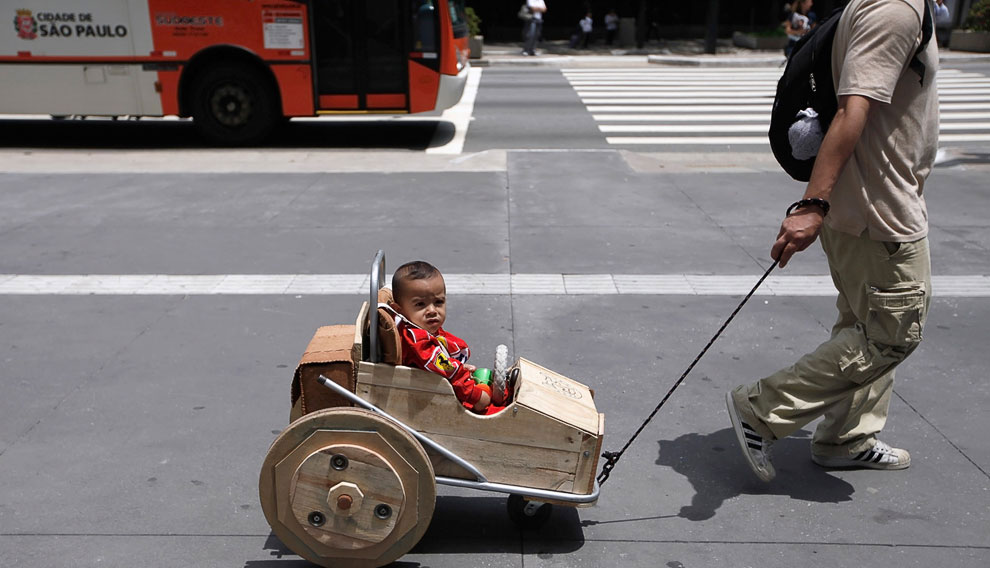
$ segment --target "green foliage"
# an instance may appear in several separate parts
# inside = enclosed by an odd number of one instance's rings
[[[967,18],[965,28],[976,31],[990,32],[990,0],[981,0],[973,4]]]
[[[756,31],[753,35],[760,37],[781,37],[786,36],[786,32],[782,26],[776,26],[771,28],[766,28]]]
[[[475,36],[480,35],[481,18],[476,13],[472,7],[465,7],[465,14],[470,36]]]

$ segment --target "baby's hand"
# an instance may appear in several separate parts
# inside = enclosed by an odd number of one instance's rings
[[[477,368],[476,366],[467,363],[463,363],[462,366],[469,372],[473,373]]]
[[[472,409],[476,413],[484,413],[486,409],[487,409],[491,402],[490,396],[486,392],[482,392],[481,396],[479,400]]]

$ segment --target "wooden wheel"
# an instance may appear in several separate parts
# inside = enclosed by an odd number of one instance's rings
[[[305,415],[294,422],[275,439],[264,461],[259,482],[260,500],[265,516],[277,537],[292,550],[309,561],[327,567],[379,567],[398,559],[412,548],[427,530],[435,508],[436,486],[433,468],[425,451],[414,437],[392,422],[369,411],[355,408],[332,408]]]

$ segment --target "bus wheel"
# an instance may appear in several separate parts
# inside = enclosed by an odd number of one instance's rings
[[[197,78],[193,91],[193,113],[194,123],[202,135],[211,142],[223,145],[246,145],[260,142],[270,135],[281,118],[274,89],[269,80],[256,70],[241,66],[219,66],[206,71]]]

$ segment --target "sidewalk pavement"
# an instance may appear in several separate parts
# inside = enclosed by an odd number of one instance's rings
[[[674,40],[650,41],[642,49],[610,46],[598,42],[585,49],[571,49],[566,40],[543,41],[537,50],[537,56],[527,56],[522,53],[521,43],[500,43],[484,44],[481,58],[471,60],[471,64],[478,67],[503,66],[622,66],[654,65],[710,67],[762,67],[783,66],[786,57],[778,50],[755,50],[736,46],[728,39],[718,40],[716,54],[704,53],[704,40]],[[961,52],[943,49],[940,55],[941,64],[976,63],[990,63],[990,53]]]

